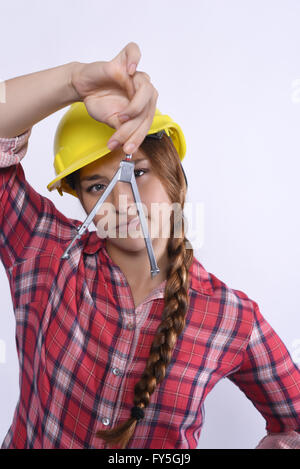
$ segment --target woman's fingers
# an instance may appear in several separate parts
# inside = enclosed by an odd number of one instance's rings
[[[118,61],[123,67],[125,64],[125,69],[129,75],[133,75],[135,72],[138,64],[141,58],[141,52],[139,47],[135,42],[131,42],[127,44],[113,60],[114,61]]]
[[[127,71],[129,75],[134,75],[135,71],[136,73],[137,66],[141,58],[141,52],[139,47],[135,42],[131,42],[125,47],[125,51],[127,58]]]
[[[132,99],[136,91],[133,82],[133,77],[136,71],[136,69],[141,57],[141,52],[139,46],[134,42],[130,42],[122,49],[116,57],[109,62],[106,62],[105,65],[107,71],[112,80],[117,82],[124,89],[125,89],[129,99]]]
[[[110,141],[114,140],[118,142],[122,146],[125,153],[130,154],[136,151],[141,144],[145,138],[152,124],[155,112],[158,93],[156,92],[152,97],[150,101],[147,106],[142,113],[131,119],[125,123],[121,125],[112,137]]]
[[[153,96],[158,96],[157,91],[151,83],[149,75],[144,72],[136,72],[133,78],[133,82],[136,90],[128,106],[124,109],[120,115],[120,117],[124,115],[129,118],[133,118],[142,112],[144,108],[148,105],[150,101]]]
[[[152,111],[149,117],[149,115],[143,120],[138,128],[136,128],[129,138],[123,145],[123,149],[126,154],[130,154],[135,152],[139,147],[142,143],[147,135],[150,128],[152,124],[153,120],[154,113]],[[155,108],[156,99],[153,103],[154,110]]]
[[[152,124],[156,108],[156,104],[158,97],[158,92],[151,83],[149,75],[144,72],[136,72],[134,76],[129,79],[133,81],[136,91],[128,106],[118,115],[119,121],[123,125],[119,126],[116,126],[117,130],[108,142],[108,146],[113,149],[109,144],[113,141],[118,143],[124,145],[124,150],[130,151],[128,146],[130,143],[135,145],[135,149],[141,144],[148,132]],[[115,148],[117,148],[117,143],[115,143]],[[124,125],[125,121],[128,125]]]

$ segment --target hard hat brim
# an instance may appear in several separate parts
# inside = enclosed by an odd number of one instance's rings
[[[58,189],[63,187],[64,191],[71,193],[73,195],[75,195],[73,190],[64,184],[63,183],[63,179],[70,174],[74,172],[104,156],[111,152],[111,151],[107,146],[105,150],[99,151],[94,152],[84,156],[70,165],[66,169],[59,173],[57,177],[50,182],[47,186],[48,191],[53,191],[54,189]]]

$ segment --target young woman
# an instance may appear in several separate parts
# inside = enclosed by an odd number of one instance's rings
[[[9,279],[16,320],[17,347],[20,365],[20,396],[11,426],[1,448],[146,448],[195,449],[201,432],[205,397],[222,377],[227,377],[241,389],[266,419],[268,433],[256,448],[300,448],[300,372],[279,337],[261,314],[258,305],[244,293],[233,289],[205,269],[195,257],[184,232],[184,224],[175,220],[173,207],[178,205],[183,213],[187,185],[181,164],[185,151],[184,138],[180,128],[172,119],[156,110],[157,93],[148,75],[130,68],[130,63],[139,63],[140,51],[136,43],[130,43],[110,62],[74,63],[6,81],[6,101],[0,105],[0,186],[1,225],[0,254]],[[126,153],[132,154],[135,176],[150,233],[153,220],[158,233],[151,241],[160,272],[151,279],[148,254],[139,224],[134,222],[135,203],[129,184],[119,181],[106,200],[108,213],[99,211],[93,221],[98,231],[86,231],[73,245],[68,259],[61,258],[83,222],[65,217],[49,199],[36,192],[26,180],[21,160],[25,156],[32,126],[47,115],[71,104],[58,126],[55,142],[55,179],[47,186],[76,196],[88,215],[112,179]],[[157,219],[152,209],[154,203],[169,209],[169,218]],[[121,236],[121,227],[128,222],[138,236]],[[99,235],[107,225],[111,226],[104,238]],[[167,225],[169,236],[163,236]]]

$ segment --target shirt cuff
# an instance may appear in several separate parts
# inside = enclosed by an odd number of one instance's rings
[[[265,436],[258,444],[255,449],[300,449],[300,434],[293,430],[279,433],[270,433]]]
[[[15,137],[8,138],[4,137],[0,137],[0,167],[6,167],[17,164],[25,155],[27,151],[28,145],[28,140],[32,130],[32,127],[23,133]]]

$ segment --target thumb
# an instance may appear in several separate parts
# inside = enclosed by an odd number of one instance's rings
[[[130,42],[124,47],[116,57],[116,59],[117,59],[121,60],[121,64],[125,67],[126,72],[131,76],[134,75],[138,65],[141,58],[141,52],[139,46],[134,42]]]
[[[129,100],[132,100],[136,92],[136,90],[133,79],[133,75],[135,74],[137,67],[141,57],[141,52],[139,46],[134,42],[129,42],[119,53],[115,58],[111,60],[111,63],[118,64],[119,70],[121,70],[121,75],[117,75],[124,89],[126,90]]]

